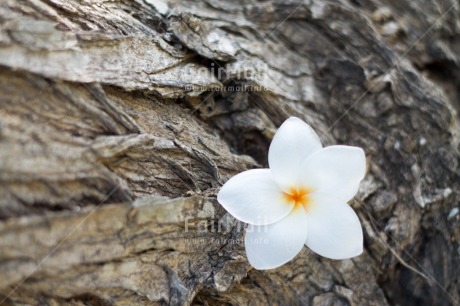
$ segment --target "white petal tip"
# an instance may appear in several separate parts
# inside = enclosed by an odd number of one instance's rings
[[[248,260],[250,264],[254,269],[259,270],[272,270],[277,268],[285,264],[285,263],[280,264],[275,266],[271,265],[260,265],[260,263],[257,263],[253,261],[248,258]]]
[[[361,246],[356,248],[354,251],[350,252],[347,254],[341,254],[335,257],[333,256],[323,256],[325,257],[334,260],[344,260],[354,258],[361,255],[363,252],[363,247],[361,244]]]
[[[291,212],[287,217],[281,220],[276,223],[264,226],[255,226],[251,225],[247,228],[245,238],[245,244],[246,254],[249,262],[256,270],[266,270],[278,268],[293,259],[302,249],[307,236],[308,228],[307,215],[303,209]]]
[[[268,261],[267,262],[265,258],[251,256],[247,256],[248,260],[248,261],[253,268],[257,270],[270,270],[278,268],[286,264],[290,261],[297,255],[300,250],[295,252],[297,253],[296,254],[289,258],[285,259],[281,261],[277,259],[276,263],[272,261]]]
[[[274,136],[269,148],[268,159],[269,165],[274,178],[278,184],[284,191],[288,191],[293,182],[297,180],[300,165],[308,156],[321,149],[322,147],[319,137],[311,127],[302,120],[296,117],[290,117],[284,121]]]
[[[340,259],[340,258],[338,259],[342,260],[354,258],[360,256],[363,252],[363,247],[361,247],[354,252],[350,253],[350,255]]]
[[[311,126],[303,120],[299,118],[294,116],[291,116],[283,122],[283,124],[288,123],[301,123],[299,124],[305,125],[309,128],[311,128]]]
[[[319,254],[317,255],[319,255],[326,258],[333,260],[345,260],[354,258],[359,256],[362,255],[363,251],[362,249],[361,251],[354,253],[350,254],[347,256],[338,256],[336,257],[328,255],[328,256],[323,255]]]
[[[288,120],[293,121],[299,121],[303,122],[304,121],[299,118],[294,116],[290,116],[286,121]]]

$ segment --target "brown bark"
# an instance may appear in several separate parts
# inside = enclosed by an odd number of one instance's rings
[[[189,305],[456,305],[460,299],[459,149],[460,133],[457,114],[459,87],[460,22],[458,4],[455,0],[416,1],[249,1],[220,0],[182,1],[137,0],[133,1],[7,0],[0,4],[0,301],[6,305]],[[291,114],[302,118],[316,129],[325,145],[344,144],[362,146],[368,158],[368,172],[353,203],[365,232],[365,254],[351,260],[334,261],[319,257],[305,248],[292,262],[272,271],[256,271],[247,262],[242,242],[245,227],[225,212],[214,198],[219,188],[230,176],[247,169],[267,166],[267,148],[278,125]],[[235,86],[260,86],[266,89],[237,91]]]

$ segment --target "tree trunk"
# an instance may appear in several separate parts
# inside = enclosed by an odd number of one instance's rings
[[[146,0],[81,1],[77,0],[2,0],[0,8],[0,304],[11,305],[317,305],[459,305],[460,221],[458,210],[460,195],[458,96],[460,92],[460,20],[457,0],[322,1]],[[351,260],[335,261],[317,256],[306,248],[284,267],[267,271],[254,270],[247,262],[243,243],[244,225],[231,217],[216,201],[216,193],[224,181],[243,170],[267,166],[267,149],[277,127],[290,115],[300,117],[316,129],[324,145],[341,144],[361,146],[367,154],[368,172],[352,204],[362,222],[365,238],[365,253]]]

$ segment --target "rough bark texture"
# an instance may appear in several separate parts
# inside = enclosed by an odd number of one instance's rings
[[[460,195],[458,97],[460,90],[460,25],[459,6],[457,0],[267,1],[202,0],[198,1],[1,0],[0,7],[0,303],[6,305],[191,305],[459,305],[460,221],[458,210]],[[234,174],[247,169],[267,166],[267,148],[279,124],[291,114],[302,118],[316,129],[325,145],[341,143],[363,147],[368,157],[368,173],[355,200],[351,202],[361,219],[365,234],[365,254],[352,260],[334,261],[319,257],[305,248],[292,262],[272,271],[256,271],[248,264],[242,243],[245,227],[230,216],[216,202],[215,195],[221,184]],[[261,90],[236,91],[236,85],[264,86]]]

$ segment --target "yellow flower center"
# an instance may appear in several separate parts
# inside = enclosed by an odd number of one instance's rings
[[[312,192],[311,191],[310,189],[304,188],[291,187],[289,192],[287,193],[283,193],[283,197],[288,203],[293,204],[295,209],[301,205],[306,209],[307,209],[308,204],[310,201],[308,194]]]

